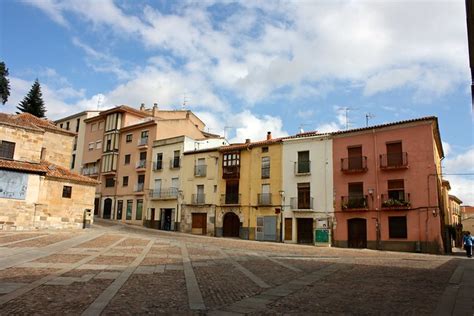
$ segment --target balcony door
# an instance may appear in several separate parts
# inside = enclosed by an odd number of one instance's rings
[[[300,151],[302,152],[298,152],[298,158],[297,169],[297,173],[308,173],[310,172],[309,155],[309,151]]]
[[[204,185],[197,185],[197,189],[196,194],[197,192],[196,199],[197,204],[201,204],[204,203]]]
[[[158,195],[160,194],[161,190],[162,180],[160,179],[155,179],[154,184],[154,193]]]
[[[298,209],[310,209],[310,183],[298,183],[297,186],[298,194],[297,198],[298,202]]]
[[[386,144],[387,156],[387,166],[402,166],[403,164],[402,143],[400,142],[394,142],[392,143],[388,143]]]
[[[239,190],[239,181],[226,181],[226,189],[225,200],[225,204],[238,204]]]
[[[358,170],[362,169],[362,146],[354,146],[356,147],[351,147],[347,148],[348,152],[348,169],[351,170]]]

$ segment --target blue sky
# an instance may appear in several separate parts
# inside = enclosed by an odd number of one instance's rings
[[[40,79],[49,118],[54,119],[87,109],[104,109],[121,103],[137,107],[143,102],[149,107],[156,101],[161,108],[172,109],[181,108],[185,95],[187,108],[196,112],[207,124],[210,132],[222,134],[225,127],[227,136],[233,141],[264,139],[267,129],[277,136],[297,133],[298,129],[326,131],[344,129],[346,124],[343,108],[349,107],[349,127],[365,126],[365,114],[373,114],[370,125],[430,115],[438,115],[447,157],[444,161],[445,171],[451,173],[474,173],[473,119],[470,101],[470,83],[464,1],[297,1],[140,1],[84,0],[80,1],[34,0],[21,1],[5,0],[0,2],[1,60],[5,61],[10,71],[11,98],[2,111],[13,112],[36,78]],[[474,176],[446,176],[452,183],[454,194],[474,205]]]

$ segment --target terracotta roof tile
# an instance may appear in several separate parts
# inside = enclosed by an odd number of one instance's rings
[[[69,135],[73,136],[76,135],[75,133],[62,129],[56,126],[52,121],[45,119],[39,118],[33,115],[28,113],[14,114],[0,113],[0,123],[3,123],[7,125],[14,126],[26,129],[43,132],[47,130],[48,131],[60,133]]]
[[[94,185],[101,183],[98,181],[93,179],[73,172],[67,169],[51,163],[47,161],[42,161],[38,163],[0,159],[0,169],[4,169],[20,171],[43,174],[47,177],[77,182]]]

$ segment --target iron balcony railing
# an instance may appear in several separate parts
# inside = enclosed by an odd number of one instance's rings
[[[228,193],[226,194],[222,194],[221,197],[221,205],[240,205],[241,195],[237,193]]]
[[[158,170],[162,170],[163,166],[162,160],[158,161],[154,161],[153,164],[153,170],[157,171]]]
[[[197,177],[205,177],[207,172],[207,165],[195,165],[194,170],[194,175]]]
[[[136,165],[136,169],[146,168],[146,160],[141,160],[137,161]]]
[[[296,175],[307,174],[309,174],[311,171],[311,167],[310,169],[311,163],[311,161],[299,161],[294,163],[294,171]]]
[[[178,157],[176,157],[170,160],[170,169],[175,169],[180,168],[180,158]]]
[[[366,172],[368,170],[367,165],[367,157],[365,156],[360,156],[356,157],[353,157],[341,158],[341,171],[345,173],[347,173]]]
[[[138,183],[136,184],[135,184],[134,188],[134,192],[143,192],[144,190],[144,183]]]
[[[263,206],[268,205],[272,205],[272,194],[270,193],[261,193],[263,194],[258,194],[258,205]]]
[[[98,174],[98,167],[88,167],[90,168],[85,168],[82,170],[82,174],[85,175],[93,175]]]
[[[408,156],[406,152],[400,152],[398,153],[392,153],[384,154],[380,155],[380,168],[383,169],[392,169],[407,168],[408,166]]]
[[[341,196],[341,205],[342,209],[346,209],[350,210],[357,209],[367,209],[368,207],[368,200],[367,195],[350,195],[348,196]]]
[[[290,205],[292,210],[313,210],[313,203],[314,199],[315,198],[311,197],[308,199],[293,197],[291,198],[290,199]]]
[[[138,146],[140,146],[147,145],[148,143],[148,137],[142,137],[144,138],[140,138],[138,142]]]
[[[168,188],[164,188],[151,190],[149,195],[151,199],[177,199],[179,193],[178,188],[172,187]]]
[[[223,178],[226,179],[235,179],[240,177],[240,166],[224,166],[223,169]]]
[[[398,192],[390,194],[382,194],[381,197],[381,204],[382,208],[387,209],[404,209],[409,208],[411,207],[410,198],[410,193],[406,193],[401,191],[398,191]]]
[[[205,204],[205,194],[192,194],[192,204],[196,205],[200,205]]]

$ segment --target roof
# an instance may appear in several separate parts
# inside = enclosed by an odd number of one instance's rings
[[[269,140],[257,141],[258,142],[241,143],[231,144],[227,146],[224,146],[220,147],[219,151],[224,152],[239,150],[256,147],[266,146],[267,145],[271,145],[282,142],[283,138],[273,138]]]
[[[12,114],[0,113],[0,122],[9,125],[26,129],[37,131],[47,131],[55,133],[59,133],[67,135],[75,136],[76,134],[72,132],[64,130],[58,127],[51,121],[47,119],[39,118],[29,113]]]
[[[454,195],[449,195],[449,198],[455,201],[459,204],[462,204],[462,200],[461,200],[457,197]]]
[[[89,185],[95,185],[101,183],[98,181],[93,179],[73,172],[67,169],[57,165],[51,163],[47,161],[42,161],[38,163],[10,160],[4,159],[0,159],[0,169],[18,171],[23,171],[29,173],[43,174],[48,178],[52,178],[56,179],[76,182]]]
[[[183,151],[183,155],[189,155],[201,153],[212,152],[219,151],[221,147],[213,147],[209,148],[196,150],[192,150],[184,152]]]
[[[97,110],[87,110],[74,114],[58,119],[53,122],[58,123],[60,122],[69,120],[73,118],[80,117],[86,115],[88,113],[98,113],[101,111]]]

